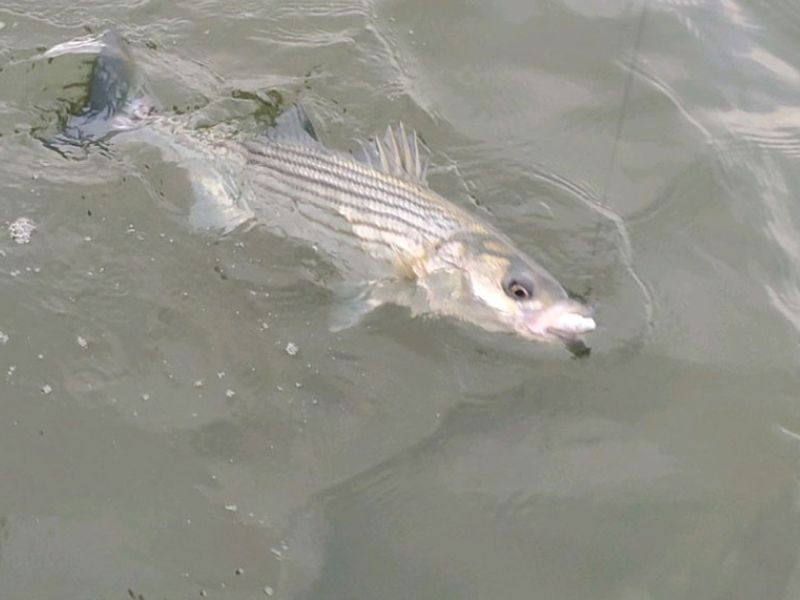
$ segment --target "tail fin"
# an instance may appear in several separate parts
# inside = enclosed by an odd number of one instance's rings
[[[86,105],[80,112],[69,117],[62,133],[55,141],[75,144],[100,140],[115,130],[130,128],[136,117],[150,110],[135,106],[134,95],[137,91],[137,73],[134,58],[126,43],[120,35],[113,31],[107,31],[99,40],[100,51],[93,66],[89,85]]]

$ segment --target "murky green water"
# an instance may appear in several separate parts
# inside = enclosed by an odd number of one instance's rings
[[[435,599],[799,599],[800,321],[800,9],[793,1],[652,0],[642,21],[642,3],[508,0],[486,2],[346,0],[139,2],[10,0],[0,6],[0,558],[0,599],[136,598]],[[324,284],[338,268],[311,249],[252,227],[224,236],[190,227],[191,187],[187,174],[144,145],[93,149],[84,157],[64,158],[40,142],[86,89],[86,57],[41,58],[43,49],[86,33],[114,26],[129,39],[151,88],[164,104],[214,122],[252,118],[260,106],[244,97],[273,90],[305,104],[326,143],[342,145],[400,118],[419,130],[435,154],[431,186],[497,225],[597,308],[598,330],[588,360],[450,321],[414,319],[401,308],[383,308],[354,329],[332,334],[327,326],[332,299]],[[37,225],[28,244],[15,244],[6,226],[25,216]],[[628,75],[632,83],[624,118],[618,121]]]

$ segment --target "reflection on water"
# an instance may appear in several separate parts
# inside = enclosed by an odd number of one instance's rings
[[[317,0],[166,3],[9,1],[0,10],[0,418],[0,597],[94,597],[325,598],[791,599],[800,597],[797,498],[800,294],[800,215],[797,208],[800,93],[797,61],[800,8],[787,0],[650,1],[638,52],[635,43],[644,3],[498,0],[484,3]],[[401,307],[383,307],[355,328],[332,334],[327,327],[338,265],[314,250],[271,234],[267,223],[222,234],[198,231],[190,219],[197,182],[149,143],[97,146],[63,157],[41,144],[82,98],[90,66],[86,56],[43,57],[44,49],[112,25],[130,40],[144,75],[165,109],[191,116],[198,128],[220,123],[256,133],[269,90],[304,102],[325,141],[342,148],[400,118],[420,131],[434,155],[429,179],[436,190],[495,224],[578,294],[589,295],[599,323],[590,356],[577,361],[561,348],[538,346],[443,319],[413,318]],[[28,243],[17,244],[14,223],[35,223]],[[631,84],[621,126],[618,121],[628,77]]]

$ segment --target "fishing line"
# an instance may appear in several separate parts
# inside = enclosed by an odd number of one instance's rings
[[[617,232],[619,243],[617,251],[625,270],[642,294],[645,326],[641,334],[635,337],[635,345],[642,344],[652,331],[655,323],[655,306],[652,292],[644,280],[638,275],[633,266],[633,247],[623,219],[608,206],[608,197],[612,184],[627,112],[630,101],[632,85],[639,57],[651,0],[644,0],[636,31],[632,60],[628,68],[623,94],[614,134],[614,138],[600,201],[585,200],[588,205],[599,214],[592,244],[591,262],[597,267],[597,255],[601,229],[604,219],[608,221]],[[593,291],[591,283],[592,279],[590,273],[589,282],[584,298],[587,302]]]
[[[650,0],[644,0],[643,7],[638,22],[633,49],[633,55],[624,86],[622,99],[616,123],[614,138],[599,205],[600,213],[595,230],[591,255],[594,261],[596,257],[600,231],[605,218],[611,213],[607,201],[609,192],[614,175],[620,142],[624,128],[625,118],[630,99],[635,67],[637,63],[650,4]]]

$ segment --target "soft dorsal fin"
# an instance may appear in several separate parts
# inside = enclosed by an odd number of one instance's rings
[[[286,142],[314,146],[321,146],[312,123],[302,107],[298,105],[293,105],[276,117],[274,125],[266,132],[267,137],[272,140],[280,142]]]
[[[366,142],[359,141],[361,148],[353,153],[354,158],[378,170],[419,183],[425,183],[428,163],[428,156],[415,131],[406,129],[402,122],[388,127],[383,139],[374,138]]]

